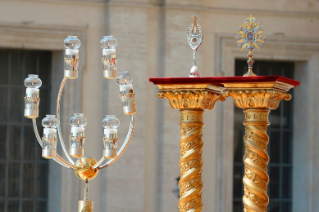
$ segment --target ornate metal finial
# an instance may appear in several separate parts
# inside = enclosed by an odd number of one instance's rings
[[[187,41],[189,45],[193,50],[193,65],[190,71],[189,77],[198,77],[200,76],[198,68],[197,68],[195,59],[196,57],[196,52],[200,45],[201,45],[203,38],[203,33],[202,28],[198,22],[197,21],[198,19],[195,15],[193,23],[190,24],[188,28],[187,37]]]
[[[265,37],[264,32],[264,30],[260,23],[257,23],[255,18],[251,15],[249,16],[251,17],[246,18],[245,22],[238,29],[236,37],[238,46],[242,49],[241,50],[245,49],[245,48],[249,50],[247,64],[248,62],[248,72],[243,76],[258,76],[252,71],[254,62],[253,57],[253,50],[254,48],[259,49],[259,47],[261,47],[264,42]]]

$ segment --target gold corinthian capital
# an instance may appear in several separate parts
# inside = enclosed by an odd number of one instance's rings
[[[194,90],[180,90],[172,89],[158,92],[158,98],[167,98],[172,108],[180,109],[180,125],[181,129],[180,144],[180,160],[179,164],[180,168],[180,179],[179,183],[180,193],[180,197],[178,205],[180,212],[201,212],[203,207],[202,200],[202,190],[203,186],[202,177],[202,168],[203,164],[202,159],[202,150],[203,146],[202,135],[203,119],[204,109],[212,110],[217,100],[223,101],[226,100],[224,96],[217,92],[213,92],[209,90],[202,89]]]
[[[269,162],[269,158],[267,150],[268,148],[269,138],[267,132],[267,128],[269,124],[268,117],[270,110],[278,108],[281,100],[291,100],[291,95],[284,92],[260,89],[258,90],[231,90],[227,91],[227,95],[231,96],[234,100],[237,107],[244,109],[245,117],[244,126],[245,124],[245,134],[244,139],[245,147],[244,162],[245,168],[243,181],[244,187],[244,194],[243,198],[244,210],[246,212],[266,212],[269,201],[267,193],[267,188],[269,181],[269,177],[267,173],[267,167]]]

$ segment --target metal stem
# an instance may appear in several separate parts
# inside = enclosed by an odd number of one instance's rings
[[[61,83],[57,99],[57,107],[56,112],[57,118],[60,122],[60,124],[57,129],[58,129],[58,134],[61,145],[64,152],[67,158],[72,165],[76,164],[75,163],[72,159],[68,152],[68,151],[65,146],[65,144],[63,138],[61,127],[60,112],[60,107],[62,96],[63,89],[66,82],[67,78],[63,78],[63,79]]]
[[[197,50],[193,49],[193,66],[196,66],[196,51]]]
[[[106,162],[105,164],[98,167],[99,170],[107,167],[114,163],[117,159],[119,159],[124,152],[128,146],[132,137],[134,130],[135,122],[135,118],[133,114],[131,117],[131,118],[129,130],[127,136],[118,153],[116,158],[113,159]],[[91,167],[94,168],[94,167],[95,166]]]
[[[39,134],[36,122],[36,119],[32,119],[33,125],[33,129],[37,139],[40,146],[43,147],[42,140]]]
[[[57,154],[56,153],[56,158],[54,158],[52,159],[61,165],[67,168],[77,169],[76,167],[71,164],[70,164],[62,158]],[[37,139],[40,146],[43,147],[42,139],[41,138],[39,134],[36,122],[36,119],[32,119],[33,125],[34,133]]]
[[[89,186],[88,181],[85,181],[84,195],[84,199],[87,201],[88,201],[89,191]]]

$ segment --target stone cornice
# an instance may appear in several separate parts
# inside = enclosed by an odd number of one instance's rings
[[[78,26],[56,25],[50,25],[27,23],[18,23],[0,22],[0,47],[7,48],[31,49],[50,50],[64,50],[63,42],[61,45],[61,40],[63,40],[69,35],[77,35],[80,39],[84,41],[86,34],[87,26]]]
[[[240,14],[245,15],[250,14],[253,10],[254,14],[276,16],[292,17],[295,18],[297,17],[302,18],[319,18],[319,13],[311,8],[316,8],[316,5],[313,5],[308,11],[306,6],[303,7],[304,11],[300,12],[300,4],[297,2],[295,11],[293,9],[282,11],[284,10],[276,10],[269,8],[262,9],[254,8],[244,8],[226,7],[225,5],[203,6],[198,3],[190,4],[180,4],[160,3],[164,1],[158,1],[159,3],[130,2],[123,1],[97,0],[36,0],[27,0],[30,2],[46,2],[55,3],[68,4],[76,2],[78,4],[104,5],[107,6],[124,6],[131,7],[154,8],[161,8],[177,10],[185,10],[198,11],[227,14]],[[318,4],[315,2],[309,2],[308,4]],[[285,3],[289,4],[288,0]],[[307,4],[307,1],[303,4]]]

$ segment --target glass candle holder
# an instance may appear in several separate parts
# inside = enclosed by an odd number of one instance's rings
[[[87,119],[80,113],[75,113],[74,116],[71,117],[70,122],[71,127],[70,144],[70,155],[73,157],[80,157],[84,155],[85,134],[85,128],[84,128],[87,124]]]
[[[117,76],[117,83],[120,87],[120,98],[122,106],[123,112],[126,115],[130,115],[136,113],[135,98],[135,93],[134,93],[132,84],[131,84],[133,80],[132,76],[127,72],[123,72]]]
[[[64,45],[66,49],[65,51],[64,64],[64,77],[70,79],[76,79],[78,76],[79,53],[79,49],[81,45],[81,41],[76,37],[78,36],[67,36],[69,37],[64,40]]]
[[[107,79],[112,79],[116,77],[117,75],[117,63],[116,52],[117,40],[111,35],[109,36],[104,36],[102,40],[100,41],[100,45],[102,49],[102,55],[103,71],[103,77]]]
[[[25,79],[24,83],[27,88],[26,89],[26,94],[24,98],[25,102],[24,116],[27,118],[33,119],[38,117],[39,115],[39,105],[40,101],[39,88],[41,87],[42,83],[41,79],[37,77],[39,76],[37,75],[31,74]]]
[[[117,134],[117,129],[120,124],[119,120],[113,115],[107,115],[102,121],[102,125],[105,129],[104,128],[103,147],[104,147],[103,152],[103,156],[110,159],[115,158],[117,155],[117,143],[118,139]]]
[[[56,157],[57,137],[57,129],[56,129],[59,125],[59,120],[54,116],[56,115],[46,115],[46,117],[42,120],[42,124],[44,128],[43,131],[42,144],[43,142],[42,149],[42,157],[47,158],[47,159],[54,158]]]

